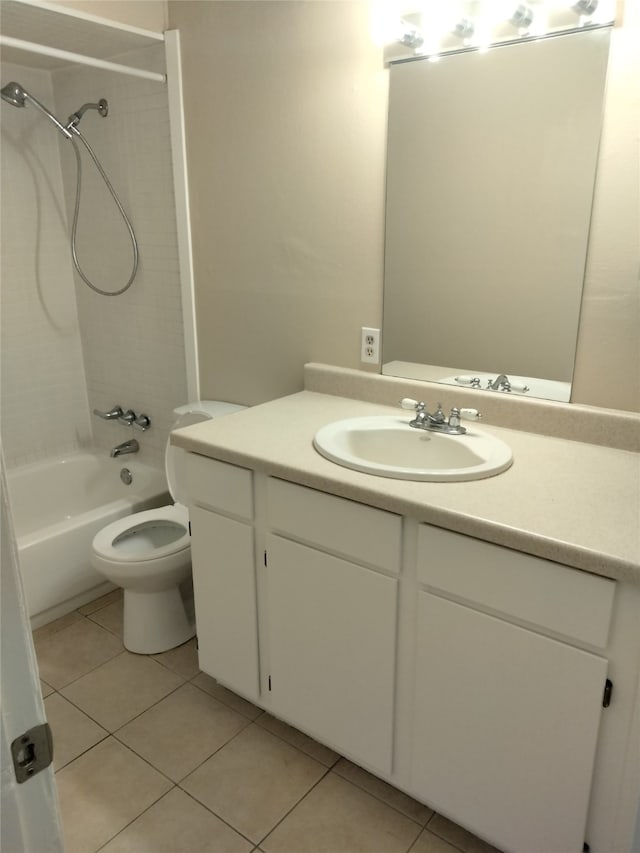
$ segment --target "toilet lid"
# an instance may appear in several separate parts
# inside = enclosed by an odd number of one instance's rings
[[[117,520],[108,525],[96,534],[92,546],[95,553],[107,559],[121,563],[154,560],[190,549],[190,538],[188,526],[188,513],[186,507],[179,505],[173,505],[136,513]]]

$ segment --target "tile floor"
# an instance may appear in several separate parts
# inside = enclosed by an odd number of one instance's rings
[[[147,657],[128,653],[122,646],[122,598],[118,590],[34,632],[46,711],[53,732],[56,774],[67,853],[333,853],[495,853],[494,849],[439,815],[222,687],[199,669],[194,641],[162,654]]]

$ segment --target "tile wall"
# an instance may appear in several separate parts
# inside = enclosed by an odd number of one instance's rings
[[[1,253],[2,341],[2,440],[6,464],[11,467],[72,450],[90,440],[90,425],[77,310],[72,278],[58,139],[65,140],[34,108],[18,109],[1,101],[2,249]],[[17,81],[46,105],[54,102],[50,73],[2,62],[1,82]]]
[[[106,119],[89,109],[79,125],[101,162],[133,224],[139,244],[140,259],[137,276],[127,293],[109,298],[92,293],[71,268],[69,236],[75,198],[76,162],[71,145],[32,109],[19,110],[3,105],[3,132],[18,136],[16,118],[27,119],[28,144],[41,150],[53,178],[37,177],[39,200],[19,192],[26,179],[10,175],[16,160],[24,172],[29,148],[22,142],[3,145],[3,367],[3,445],[8,467],[68,450],[91,441],[103,450],[134,436],[141,442],[140,460],[161,468],[167,433],[173,421],[172,408],[187,401],[187,392],[167,95],[165,85],[76,65],[53,73],[28,69],[3,69],[2,80],[18,79],[63,120],[86,102],[107,98],[110,112]],[[80,145],[82,164],[82,191],[76,251],[86,275],[105,291],[119,289],[128,279],[133,262],[129,235],[86,150]],[[116,403],[151,417],[152,429],[143,433],[89,415],[94,408],[107,409]],[[116,57],[118,62],[160,70],[164,58],[161,46]],[[36,328],[31,303],[42,303],[39,290],[46,286],[48,298],[62,303],[66,312],[62,331],[41,305]],[[24,260],[36,253],[41,271],[39,283],[32,265]]]
[[[166,436],[173,421],[172,409],[186,402],[186,377],[167,94],[166,85],[85,67],[72,67],[53,74],[57,113],[67,116],[84,103],[107,98],[110,112],[105,119],[92,110],[86,112],[79,127],[99,158],[133,225],[139,245],[140,260],[137,275],[129,290],[120,296],[106,297],[95,294],[75,275],[77,300],[90,408],[106,409],[115,404],[149,415],[153,428],[142,433],[115,423],[92,418],[95,445],[105,449],[135,436],[141,444],[140,460],[162,467]],[[83,174],[80,223],[78,230],[78,256],[87,276],[104,290],[119,289],[128,279],[132,264],[131,242],[120,217],[86,151],[82,150]],[[162,46],[114,57],[116,62],[164,71]],[[75,158],[69,155],[62,162],[70,217],[75,199]]]

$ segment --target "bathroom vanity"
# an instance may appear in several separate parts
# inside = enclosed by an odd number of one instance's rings
[[[391,480],[345,469],[319,456],[311,443],[317,428],[344,417],[391,413],[388,406],[307,391],[235,415],[173,433],[172,440],[186,451],[200,668],[228,687],[506,851],[579,853],[586,841],[593,853],[630,850],[638,793],[638,679],[640,656],[640,570],[638,562],[638,456],[632,452],[486,426],[513,447],[514,466],[496,477],[467,483],[422,483]],[[604,477],[616,487],[601,503],[592,487]]]

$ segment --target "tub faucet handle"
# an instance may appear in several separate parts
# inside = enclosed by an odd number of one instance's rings
[[[132,425],[134,428],[143,431],[147,430],[151,426],[151,422],[149,417],[145,414],[141,414],[133,420]]]
[[[103,411],[96,409],[93,410],[93,414],[103,419],[108,420],[119,419],[123,415],[123,411],[121,407],[115,404],[109,411]]]
[[[136,415],[133,410],[129,409],[123,414],[118,417],[118,422],[124,425],[131,426],[136,419]]]

